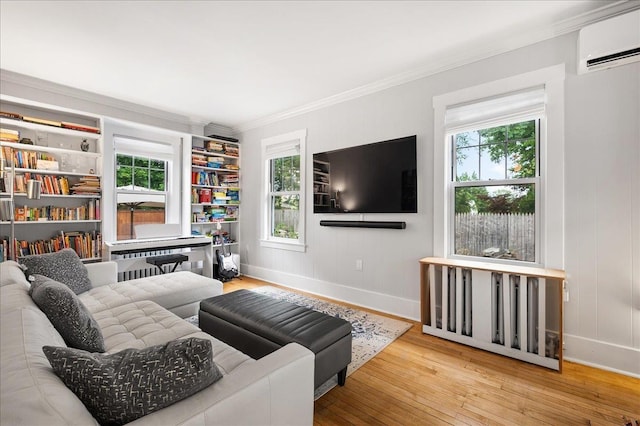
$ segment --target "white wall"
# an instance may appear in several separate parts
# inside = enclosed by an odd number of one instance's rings
[[[565,305],[566,358],[640,376],[640,130],[640,63],[584,75],[576,75],[576,37],[574,33],[369,95],[243,132],[239,137],[243,145],[241,254],[243,271],[250,275],[414,319],[419,319],[419,259],[433,254],[433,172],[433,96],[561,63],[566,63],[565,124],[565,259],[570,299]],[[319,220],[337,216],[313,214],[311,196],[307,200],[307,252],[301,253],[259,247],[259,217],[252,212],[259,212],[260,168],[260,139],[303,128],[308,129],[306,162],[309,170],[312,153],[414,134],[418,135],[418,177],[419,201],[417,214],[385,215],[366,214],[364,220],[402,220],[407,222],[406,230],[390,230],[319,227]],[[356,259],[363,259],[363,271],[355,270]],[[361,220],[361,215],[349,215],[346,219]],[[309,182],[306,194],[311,194],[312,188]]]

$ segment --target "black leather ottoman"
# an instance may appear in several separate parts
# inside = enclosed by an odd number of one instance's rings
[[[315,371],[314,380],[316,388],[336,373],[338,377],[338,384],[345,385],[347,366],[351,361],[352,347],[351,324],[347,321],[287,302],[276,299],[247,290],[239,290],[204,300],[200,303],[199,324],[202,330],[257,360],[291,342],[299,343],[315,353]]]

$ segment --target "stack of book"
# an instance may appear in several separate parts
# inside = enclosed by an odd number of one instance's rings
[[[221,168],[224,164],[224,158],[222,157],[214,156],[216,157],[210,156],[208,157],[207,158],[207,166],[213,168]]]
[[[207,167],[207,158],[205,155],[199,154],[194,154],[196,153],[192,154],[192,165],[203,167]]]
[[[71,188],[71,194],[95,195],[99,195],[101,193],[100,178],[96,176],[84,176],[80,178],[78,183],[74,184]]]
[[[230,198],[225,191],[218,191],[214,193],[214,198],[213,203],[215,204],[222,205],[227,204],[230,199]]]
[[[213,141],[208,141],[207,144],[207,151],[211,152],[224,153],[224,149],[223,145],[219,142]]]
[[[220,183],[222,186],[226,186],[237,187],[239,182],[239,177],[237,173],[224,173],[220,178]]]
[[[225,144],[224,147],[224,153],[227,155],[237,157],[239,156],[239,149],[237,146],[229,144]]]
[[[0,141],[13,142],[18,142],[20,138],[20,134],[19,131],[11,129],[1,128],[0,129]]]
[[[226,206],[224,220],[227,221],[234,221],[238,219],[238,207],[236,206]]]

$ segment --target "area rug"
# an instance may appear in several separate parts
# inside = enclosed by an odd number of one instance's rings
[[[352,361],[347,368],[347,376],[350,375],[413,326],[409,323],[354,309],[270,286],[264,286],[252,290],[252,291],[302,306],[349,321],[352,325]],[[334,376],[316,389],[314,397],[316,400],[337,385],[337,377]],[[197,325],[197,316],[188,319]]]

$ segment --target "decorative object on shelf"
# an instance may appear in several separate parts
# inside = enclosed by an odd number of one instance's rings
[[[27,181],[27,198],[30,199],[40,199],[41,193],[41,186],[42,182],[37,180],[31,179]]]
[[[19,143],[24,144],[30,145],[34,145],[33,141],[29,138],[26,138],[26,137],[19,140]]]
[[[87,152],[89,149],[89,144],[87,140],[88,139],[83,139],[82,143],[81,143],[80,147],[83,152]]]

